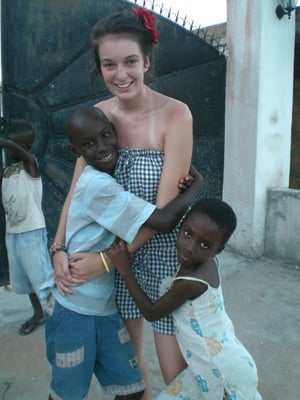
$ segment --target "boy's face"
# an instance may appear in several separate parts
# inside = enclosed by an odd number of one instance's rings
[[[86,163],[92,166],[97,170],[111,174],[113,173],[116,163],[118,155],[117,150],[117,144],[115,131],[109,121],[100,117],[98,118],[85,119],[84,129],[79,129],[73,130],[71,141],[72,142],[71,149],[77,156],[81,155],[85,159]]]
[[[222,251],[224,247],[223,241],[224,235],[223,231],[206,215],[195,213],[193,213],[184,220],[180,229],[177,240],[177,256],[180,264],[186,266],[196,266],[204,262]]]

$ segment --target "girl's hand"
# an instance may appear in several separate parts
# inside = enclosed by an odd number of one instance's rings
[[[70,273],[72,277],[77,279],[81,279],[85,281],[92,279],[102,274],[106,271],[103,265],[100,257],[98,253],[87,253],[76,253],[72,254],[69,261],[69,265]],[[110,265],[108,258],[107,261]]]
[[[127,270],[131,269],[130,258],[130,254],[127,248],[127,244],[123,241],[121,240],[119,241],[114,243],[109,249],[105,250],[105,255],[107,255],[110,259],[115,268],[116,268],[121,275],[125,275]]]
[[[55,254],[52,259],[57,289],[58,289],[61,295],[70,294],[76,294],[75,290],[71,289],[72,286],[77,286],[85,282],[84,280],[80,279],[75,279],[71,276],[69,268],[69,262],[67,253],[62,251]]]

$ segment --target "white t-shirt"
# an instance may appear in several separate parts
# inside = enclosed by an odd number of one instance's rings
[[[7,167],[4,171],[2,182],[2,200],[5,211],[6,219],[6,233],[21,233],[43,228],[45,228],[45,220],[42,208],[42,194],[43,190],[41,177],[32,178],[25,170],[22,162],[18,162]]]

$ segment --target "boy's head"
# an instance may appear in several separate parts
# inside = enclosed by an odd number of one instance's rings
[[[81,156],[85,159],[86,163],[94,167],[95,169],[112,174],[116,165],[117,157],[117,143],[115,131],[112,125],[103,112],[99,109],[93,106],[84,106],[78,108],[69,115],[66,122],[66,130],[70,143],[70,148],[77,157]]]
[[[32,126],[28,123],[19,121],[20,122],[16,122],[11,125],[8,131],[7,138],[8,139],[14,142],[26,150],[29,151],[31,150],[35,137],[35,132]],[[8,155],[10,159],[14,161],[18,161],[17,156],[13,150],[8,150]]]
[[[224,248],[226,243],[236,228],[236,216],[230,205],[221,200],[209,198],[197,201],[187,214],[181,225],[177,241],[177,249],[179,262],[182,264],[199,264],[220,253]]]

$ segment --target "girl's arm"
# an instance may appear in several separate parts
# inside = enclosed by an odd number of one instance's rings
[[[121,241],[113,244],[110,249],[106,251],[112,261],[122,277],[133,299],[143,315],[145,319],[151,322],[159,319],[171,313],[178,308],[188,299],[197,297],[205,291],[206,287],[202,284],[198,282],[194,282],[183,280],[175,281],[169,291],[154,303],[150,299],[144,292],[139,285],[133,273],[131,268],[128,250],[125,242]]]

